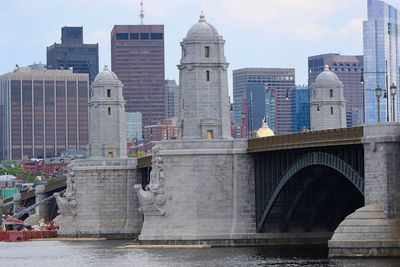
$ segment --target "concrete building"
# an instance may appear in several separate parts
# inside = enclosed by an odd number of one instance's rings
[[[153,149],[153,159],[149,185],[144,190],[140,184],[135,185],[144,217],[143,226],[139,240],[197,240],[222,239],[240,239],[255,232],[254,221],[254,183],[251,158],[246,154],[247,140],[232,139],[230,131],[229,102],[227,80],[227,64],[224,54],[224,40],[214,27],[206,21],[202,14],[197,24],[193,25],[181,43],[182,49],[182,58],[178,66],[180,73],[179,140],[159,141]]]
[[[83,27],[68,27],[66,26],[61,28],[61,44],[55,43],[47,48],[47,69],[67,69],[71,68],[76,73],[88,73],[90,82],[93,82],[94,78],[99,72],[99,67],[98,44],[83,44]]]
[[[329,70],[329,66],[325,65],[324,71],[318,75],[315,81],[312,85],[312,90],[310,102],[310,118],[311,130],[318,130],[342,128],[346,128],[346,105],[343,92],[343,83],[338,78],[335,73]]]
[[[290,101],[287,100],[288,96],[290,90],[295,87],[295,70],[290,68],[246,68],[233,71],[233,90],[234,116],[236,125],[241,125],[243,113],[248,118],[250,114],[246,111],[242,110],[242,102],[246,94],[246,88],[255,84],[259,84],[266,85],[268,89],[276,89],[275,100],[276,121],[273,129],[276,134],[288,133],[291,132],[292,119],[291,116],[291,108]],[[254,121],[262,121],[262,117],[260,118],[254,118]],[[269,122],[271,129],[273,125]],[[246,106],[250,106],[248,102]]]
[[[112,30],[111,35],[111,54],[112,70],[118,77],[124,85],[123,95],[126,102],[126,112],[138,112],[142,113],[143,126],[155,124],[166,117],[166,104],[164,54],[164,25],[115,25]]]
[[[179,86],[177,85],[175,80],[165,80],[165,87],[167,96],[166,97],[166,118],[178,117],[176,116],[178,116],[179,96],[178,98],[179,92]]]
[[[172,118],[166,119],[155,125],[149,125],[144,127],[144,140],[148,142],[156,141],[169,140],[173,140],[177,139],[177,118],[176,117]]]
[[[290,98],[292,110],[292,132],[294,133],[304,131],[310,129],[310,101],[309,88],[306,86],[297,86],[291,91]]]
[[[60,154],[67,149],[85,149],[88,144],[88,110],[87,106],[89,90],[88,86],[89,82],[87,74],[80,74],[74,73],[70,70],[55,70],[18,68],[11,72],[0,76],[0,160],[19,160],[26,156],[42,158],[52,157]]]
[[[324,66],[326,65],[330,66],[330,70],[336,74],[344,86],[344,96],[346,100],[346,119],[347,127],[351,127],[363,124],[364,121],[363,116],[363,86],[361,82],[363,74],[363,55],[356,56],[350,55],[341,55],[337,53],[328,53],[330,54],[325,54],[308,57],[308,83],[310,87],[312,83],[314,83],[317,76],[324,70]]]
[[[399,10],[383,1],[375,0],[368,0],[368,20],[363,22],[364,71],[365,101],[365,111],[366,123],[370,123],[377,122],[377,111],[377,99],[374,89],[379,85],[383,90],[382,96],[380,103],[380,115],[381,121],[393,121],[393,109],[395,114],[395,120],[399,121],[399,90],[400,49],[399,51],[400,41],[398,29],[400,23],[400,15]],[[393,83],[397,87],[396,90],[395,100],[393,102],[393,97],[390,92],[390,87]],[[382,97],[387,94],[387,98]]]
[[[126,141],[124,99],[122,95],[122,84],[114,73],[110,71],[105,67],[103,71],[98,74],[92,84],[92,95],[89,102],[90,118],[90,158],[81,160],[75,160],[68,166],[67,187],[66,191],[61,198],[60,193],[55,193],[60,215],[55,220],[60,227],[58,232],[59,236],[72,236],[76,237],[85,236],[128,237],[135,237],[141,231],[142,217],[138,210],[137,197],[132,186],[140,182],[139,175],[136,169],[137,165],[137,159],[127,158],[127,148]]]
[[[143,139],[142,128],[143,130],[142,123],[142,114],[139,112],[127,112],[125,113],[126,123],[126,132],[127,140],[130,141],[134,140],[135,141],[142,141]]]

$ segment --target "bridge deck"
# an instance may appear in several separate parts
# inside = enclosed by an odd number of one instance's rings
[[[361,140],[363,136],[363,127],[355,127],[351,128],[347,128],[327,130],[317,131],[312,131],[293,134],[281,135],[248,140],[248,153],[253,153],[269,151],[303,148],[327,146],[361,144]]]

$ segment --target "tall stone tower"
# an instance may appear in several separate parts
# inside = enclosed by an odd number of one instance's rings
[[[97,75],[91,87],[91,96],[89,102],[90,126],[90,156],[93,158],[99,157],[108,158],[127,158],[125,123],[125,102],[122,93],[123,86],[116,75],[105,66],[103,71]]]
[[[106,68],[96,76],[91,88],[91,97],[89,103],[90,127],[90,157],[82,160],[75,160],[68,165],[67,188],[64,194],[55,193],[60,215],[55,219],[59,227],[58,235],[63,236],[75,236],[135,237],[140,231],[142,223],[142,214],[138,211],[139,204],[133,186],[141,181],[140,174],[137,170],[137,159],[127,157],[125,125],[125,118],[124,99],[122,95],[122,84],[114,73]]]
[[[202,13],[198,22],[190,28],[186,36],[181,43],[182,51],[182,57],[178,67],[180,71],[179,118],[178,126],[180,138],[187,139],[231,139],[230,126],[229,99],[227,81],[227,69],[228,65],[224,55],[224,47],[225,41],[213,26],[206,21]]]
[[[329,70],[329,66],[325,65],[324,71],[319,74],[316,78],[315,83],[313,83],[310,104],[310,116],[311,130],[319,130],[341,128],[346,128],[346,111],[345,100],[343,92],[343,83],[340,81],[335,73]]]

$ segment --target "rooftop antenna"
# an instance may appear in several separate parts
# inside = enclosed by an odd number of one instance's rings
[[[141,25],[145,24],[144,23],[144,12],[143,5],[143,1],[141,0],[140,6],[141,4],[140,16],[139,14],[140,17]]]

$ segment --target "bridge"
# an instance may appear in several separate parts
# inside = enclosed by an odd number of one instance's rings
[[[346,216],[364,205],[364,149],[362,143],[363,127],[307,132],[248,140],[248,153],[252,155],[254,159],[255,178],[256,220],[257,232],[299,232],[324,231],[333,232]]]

